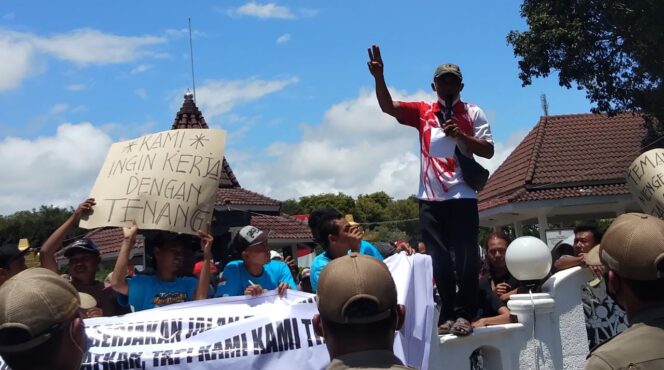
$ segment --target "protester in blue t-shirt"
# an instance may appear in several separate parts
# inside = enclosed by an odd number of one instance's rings
[[[120,294],[127,295],[129,304],[135,312],[177,303],[208,298],[208,286],[210,271],[209,267],[212,256],[211,248],[213,240],[212,236],[206,232],[199,232],[205,262],[202,268],[200,279],[189,277],[176,277],[183,264],[183,250],[186,246],[184,236],[180,235],[161,233],[155,240],[153,255],[156,266],[156,273],[152,275],[136,275],[130,279],[125,278],[130,250],[134,244],[138,229],[135,224],[131,227],[123,227],[124,239],[115,266],[111,282],[113,289]]]
[[[285,294],[287,289],[297,290],[297,288],[288,265],[282,261],[270,260],[270,250],[268,246],[268,233],[264,232],[253,226],[244,226],[237,234],[233,242],[233,247],[241,256],[242,260],[230,262],[224,269],[222,278],[216,292],[215,297],[247,295],[257,296],[268,290],[276,289],[281,297]]]
[[[342,256],[351,252],[358,252],[361,254],[369,255],[381,261],[383,260],[382,256],[378,250],[368,242],[362,240],[362,233],[360,229],[352,225],[336,210],[329,208],[317,209],[311,212],[308,223],[315,240],[323,247],[324,251],[312,260],[310,280],[313,293],[317,292],[318,279],[324,267],[334,259]]]

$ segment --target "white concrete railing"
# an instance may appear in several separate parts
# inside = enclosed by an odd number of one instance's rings
[[[543,286],[543,293],[513,295],[507,304],[512,313],[517,316],[519,323],[478,328],[469,337],[457,337],[453,335],[433,336],[429,365],[430,370],[462,370],[470,368],[470,355],[478,348],[482,349],[484,369],[488,370],[539,369],[583,369],[588,351],[588,343],[581,297],[581,289],[584,283],[590,280],[590,274],[587,270],[577,267],[559,272],[548,279]]]

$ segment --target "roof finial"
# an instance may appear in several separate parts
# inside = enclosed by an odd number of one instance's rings
[[[546,96],[546,94],[542,94],[540,97],[541,101],[541,105],[543,110],[544,117],[548,117],[549,115],[548,108],[549,108]]]
[[[192,100],[194,95],[193,94],[190,89],[187,89],[184,95],[185,100]]]

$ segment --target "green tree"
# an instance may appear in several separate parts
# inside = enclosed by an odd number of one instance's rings
[[[304,209],[301,205],[299,201],[294,199],[289,199],[287,200],[282,202],[281,211],[282,212],[289,215],[293,215],[306,213]]]
[[[23,237],[29,240],[31,247],[40,247],[53,231],[58,227],[73,213],[73,209],[69,209],[50,206],[41,206],[38,210],[34,209],[30,211],[19,211],[7,216],[0,216],[0,242],[10,242],[14,243]],[[77,228],[67,237],[72,237],[84,234],[85,230]]]
[[[327,207],[333,208],[344,214],[353,214],[355,210],[355,200],[351,196],[341,193],[335,194],[328,193],[324,194],[301,197],[299,202],[302,209],[303,213],[310,213],[313,209]]]
[[[387,219],[387,209],[393,201],[391,197],[382,191],[367,195],[359,195],[356,201],[356,214],[354,214],[357,222],[372,223],[384,221]]]
[[[405,233],[411,238],[421,239],[421,233],[419,225],[419,204],[416,197],[412,196],[408,198],[396,200],[390,204],[388,206],[386,210],[388,220],[394,221],[399,220],[400,222],[395,223],[394,226]]]
[[[559,84],[567,88],[576,84],[579,89],[584,89],[588,98],[597,105],[593,112],[605,112],[611,114],[621,111],[643,112],[649,135],[645,140],[644,144],[664,135],[664,88],[662,84],[664,71],[664,2],[657,0],[606,1],[602,0],[524,0],[520,13],[527,21],[528,31],[510,31],[506,41],[513,46],[515,56],[519,57],[520,78],[524,86],[531,84],[533,77],[546,77],[554,70],[558,71]]]
[[[389,225],[383,224],[376,227],[369,231],[365,232],[364,239],[370,241],[393,242],[397,240],[408,240],[408,235],[403,231]]]

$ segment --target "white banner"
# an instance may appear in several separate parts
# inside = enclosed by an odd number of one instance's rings
[[[81,370],[106,369],[217,369],[221,368],[244,369],[323,369],[331,362],[323,339],[314,334],[311,318],[317,313],[314,295],[290,290],[284,299],[279,297],[274,290],[257,297],[227,297],[177,304],[116,317],[98,318],[86,320],[86,329],[89,339],[89,350],[85,357]],[[408,256],[402,254],[389,257],[386,262],[397,284],[399,303],[406,304],[406,323],[396,337],[394,351],[406,364],[421,369],[427,369],[433,321],[432,270],[430,257],[423,255]]]

